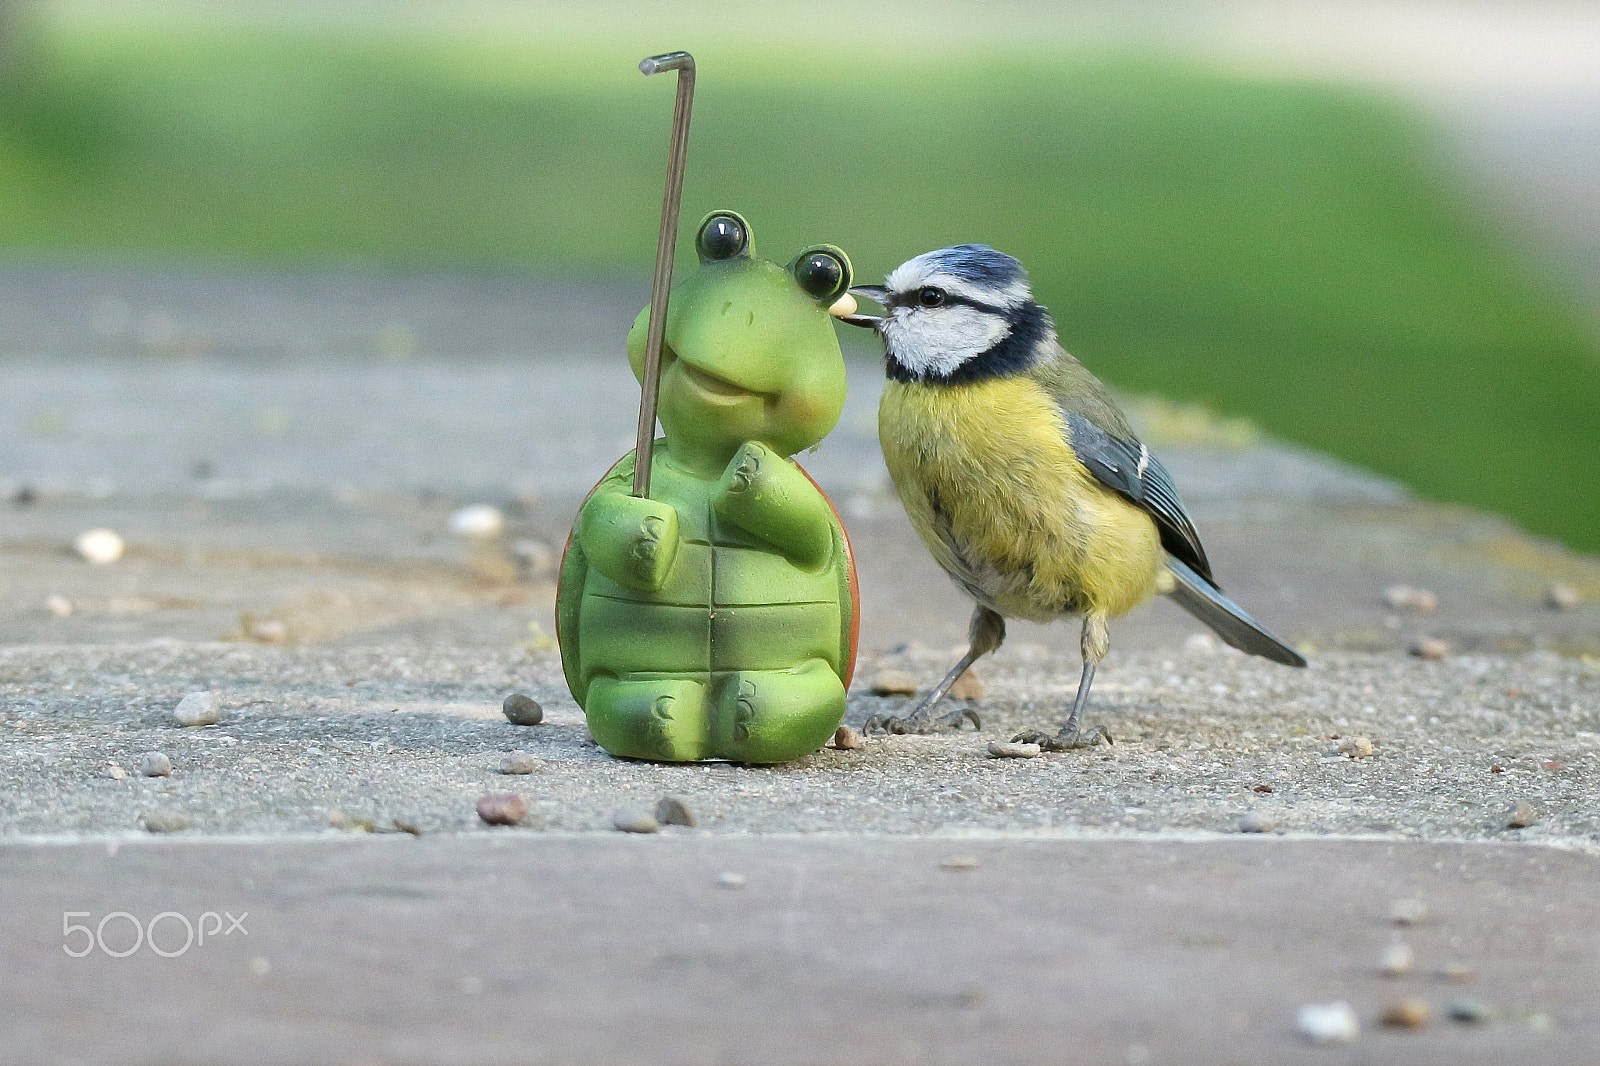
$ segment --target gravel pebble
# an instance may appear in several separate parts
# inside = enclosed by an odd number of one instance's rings
[[[1481,1024],[1490,1020],[1492,1013],[1489,1007],[1480,1000],[1472,997],[1460,997],[1450,1001],[1445,1008],[1445,1014],[1453,1021],[1465,1024]]]
[[[741,889],[748,883],[745,875],[732,871],[720,873],[716,879],[717,886],[726,889]]]
[[[1450,653],[1450,646],[1443,640],[1429,637],[1418,639],[1408,649],[1410,654],[1415,657],[1431,661],[1438,661],[1447,657]]]
[[[1343,737],[1338,746],[1338,751],[1352,759],[1360,759],[1372,757],[1374,750],[1373,742],[1365,736]]]
[[[614,813],[612,821],[614,828],[625,833],[650,834],[659,832],[661,826],[657,818],[648,812],[637,808],[621,808]]]
[[[503,513],[496,507],[486,504],[476,504],[460,508],[449,516],[449,530],[459,536],[480,539],[487,539],[499,536],[505,529],[505,519]]]
[[[481,820],[490,825],[518,825],[527,817],[529,810],[527,801],[522,795],[511,793],[498,793],[484,795],[477,801],[476,810]]]
[[[148,777],[165,777],[171,774],[173,767],[168,756],[160,752],[148,752],[143,754],[137,768],[140,775]]]
[[[1425,1026],[1431,1015],[1431,1009],[1426,1001],[1415,997],[1403,999],[1389,1005],[1383,1012],[1380,1019],[1382,1025],[1393,1028],[1419,1029]]]
[[[128,776],[127,771],[119,765],[115,764],[110,764],[101,771],[101,776],[114,780],[122,780]]]
[[[1538,814],[1535,808],[1525,800],[1517,800],[1514,807],[1507,820],[1506,824],[1507,828],[1517,829],[1530,827],[1538,821]]]
[[[194,819],[184,812],[172,810],[155,810],[140,816],[143,827],[150,833],[168,833],[177,832],[190,828],[194,825]]]
[[[512,693],[505,698],[502,707],[503,713],[507,720],[515,725],[528,726],[538,725],[543,721],[544,711],[539,703],[524,693]]]
[[[979,701],[985,696],[985,686],[974,670],[968,668],[954,683],[948,691],[948,695],[954,698],[969,701]]]
[[[1442,965],[1435,975],[1440,980],[1455,982],[1462,982],[1470,980],[1475,974],[1475,969],[1467,963],[1457,960],[1449,960]]]
[[[1550,610],[1571,610],[1580,605],[1581,598],[1577,590],[1566,584],[1556,584],[1549,587],[1544,594],[1543,603]]]
[[[424,835],[420,825],[415,819],[407,816],[400,816],[392,819],[391,823],[396,830],[415,836]]]
[[[74,541],[74,549],[85,560],[96,565],[108,565],[117,561],[123,556],[125,549],[124,541],[117,533],[109,529],[99,528],[82,532]]]
[[[1033,743],[999,742],[990,742],[987,746],[987,751],[990,756],[996,758],[1011,758],[1016,759],[1037,757],[1043,752],[1039,744]]]
[[[1381,958],[1380,970],[1385,976],[1394,977],[1403,976],[1412,972],[1415,965],[1415,955],[1413,950],[1408,944],[1396,942],[1386,947]]]
[[[674,825],[693,828],[697,825],[695,817],[685,802],[678,797],[666,796],[657,801],[654,816],[661,825]]]
[[[1437,610],[1438,602],[1435,593],[1429,590],[1402,585],[1395,585],[1385,589],[1383,593],[1383,602],[1392,610],[1413,611],[1419,613],[1433,613]]]
[[[332,828],[366,832],[372,832],[376,829],[374,821],[370,818],[348,815],[340,809],[335,808],[329,811],[328,823]]]
[[[1252,811],[1245,814],[1240,820],[1238,826],[1239,831],[1243,833],[1268,833],[1277,828],[1277,821],[1271,816],[1259,811]]]
[[[954,855],[944,859],[939,864],[941,869],[956,871],[962,871],[976,869],[980,864],[977,857],[969,855]]]
[[[207,690],[187,694],[179,701],[172,715],[179,726],[194,727],[215,724],[220,720],[220,712],[213,694]]]
[[[893,695],[912,696],[917,693],[916,679],[906,671],[898,670],[884,670],[875,677],[869,690],[876,696],[889,696]]]
[[[533,756],[525,753],[514,753],[504,756],[499,765],[499,773],[507,775],[524,775],[531,774],[540,768],[541,762]]]
[[[1317,1044],[1344,1044],[1353,1042],[1360,1034],[1359,1020],[1348,1003],[1341,1001],[1327,1004],[1308,1004],[1301,1007],[1297,1013],[1297,1028],[1307,1039]]]
[[[833,745],[836,749],[845,750],[858,750],[866,745],[860,732],[848,725],[841,725],[834,734]]]
[[[282,620],[269,618],[259,618],[249,614],[242,614],[240,618],[240,627],[245,636],[254,641],[265,644],[279,644],[286,643],[288,639],[288,628]]]
[[[74,610],[72,602],[66,597],[59,594],[52,594],[46,598],[45,608],[51,616],[59,619],[63,619],[71,616]]]
[[[1428,907],[1424,901],[1414,898],[1395,900],[1390,906],[1390,919],[1395,925],[1406,926],[1415,925],[1425,920],[1428,915]]]

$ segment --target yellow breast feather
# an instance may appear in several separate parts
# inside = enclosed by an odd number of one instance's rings
[[[1043,621],[1068,613],[1091,612],[1108,618],[1122,615],[1170,584],[1156,526],[1147,514],[1098,483],[1072,452],[1064,418],[1050,393],[1029,377],[1006,377],[938,387],[888,380],[880,407],[880,435],[886,462],[911,520],[938,562],[977,599],[1005,615]]]

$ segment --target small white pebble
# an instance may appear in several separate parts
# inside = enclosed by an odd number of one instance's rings
[[[1538,820],[1537,810],[1525,800],[1518,799],[1510,813],[1506,824],[1508,828],[1518,829],[1533,826]]]
[[[1327,1004],[1308,1004],[1301,1007],[1297,1014],[1297,1028],[1307,1039],[1318,1044],[1343,1044],[1353,1042],[1360,1034],[1359,1020],[1348,1003],[1340,1001]]]
[[[1385,976],[1396,977],[1408,974],[1415,968],[1415,955],[1413,949],[1405,943],[1395,942],[1386,947],[1380,960],[1380,970]]]
[[[52,594],[46,599],[45,608],[52,617],[63,619],[71,616],[74,610],[72,602],[66,597],[60,594]]]
[[[1414,898],[1395,900],[1390,907],[1390,919],[1394,924],[1404,926],[1416,925],[1426,920],[1428,913],[1428,907],[1424,901]]]
[[[1581,602],[1580,594],[1572,586],[1563,584],[1556,584],[1549,587],[1544,594],[1543,603],[1550,610],[1570,610],[1576,608]]]
[[[1238,827],[1241,833],[1269,833],[1277,828],[1277,821],[1269,815],[1259,811],[1250,811],[1241,818]]]
[[[110,764],[101,771],[101,776],[114,780],[122,780],[128,776],[127,771],[119,765],[115,764]]]
[[[1191,655],[1216,655],[1220,650],[1220,643],[1208,633],[1197,633],[1186,638],[1183,647],[1185,653]]]
[[[101,528],[84,531],[74,540],[74,547],[80,556],[90,563],[98,565],[106,565],[117,562],[124,554],[125,546],[122,538],[113,530]]]
[[[449,519],[450,532],[459,536],[482,539],[487,539],[499,536],[505,529],[505,519],[500,510],[492,505],[476,504],[461,508],[452,513]]]
[[[160,752],[147,752],[142,756],[137,770],[142,776],[151,777],[165,777],[170,775],[173,769],[172,764],[168,756]]]
[[[1431,661],[1437,661],[1445,659],[1450,653],[1450,646],[1444,641],[1437,638],[1427,637],[1415,641],[1408,649],[1411,655],[1418,658]]]
[[[987,746],[988,753],[991,757],[998,758],[1024,759],[1038,757],[1043,749],[1036,743],[991,742]]]
[[[260,643],[273,644],[286,643],[288,636],[286,624],[279,619],[257,618],[247,614],[241,616],[241,628],[248,638]]]
[[[1371,757],[1375,751],[1372,741],[1364,736],[1343,737],[1338,746],[1338,751],[1352,759],[1362,759]]]
[[[1395,585],[1384,590],[1383,599],[1386,606],[1393,610],[1413,611],[1419,613],[1434,613],[1437,609],[1438,603],[1436,594],[1429,590],[1402,585]]]
[[[178,725],[188,727],[202,726],[214,724],[220,720],[220,712],[213,694],[208,691],[187,693],[180,701],[174,710],[173,716]]]
[[[524,753],[511,753],[502,759],[499,766],[499,773],[507,775],[527,775],[536,772],[540,766],[540,761],[531,755]]]
[[[269,960],[264,957],[257,956],[252,958],[249,965],[251,973],[255,976],[259,977],[263,977],[269,974],[272,970],[272,966]]]
[[[979,860],[976,856],[968,855],[955,855],[946,858],[940,862],[940,868],[953,871],[963,871],[977,869],[980,864]]]
[[[720,873],[716,879],[717,886],[726,889],[741,889],[746,885],[747,881],[746,875],[732,871]]]

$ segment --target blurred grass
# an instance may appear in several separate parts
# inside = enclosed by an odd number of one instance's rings
[[[986,241],[1026,261],[1068,347],[1117,386],[1197,401],[1402,480],[1426,495],[1505,512],[1532,530],[1599,550],[1600,356],[1579,315],[1483,227],[1431,154],[1426,130],[1407,113],[1362,93],[1321,85],[1249,79],[1137,60],[1061,61],[979,58],[937,67],[905,58],[787,57],[726,44],[697,48],[702,70],[684,211],[689,224],[710,207],[733,207],[751,217],[762,252],[785,261],[806,243],[836,241],[869,279],[918,251],[962,241]],[[652,256],[671,96],[668,79],[644,81],[618,56],[544,42],[294,32],[197,24],[150,29],[126,22],[46,32],[24,56],[0,105],[0,247],[14,254],[194,257],[289,264],[314,260],[583,273],[645,272]]]

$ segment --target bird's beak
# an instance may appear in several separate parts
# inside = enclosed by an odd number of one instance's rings
[[[880,286],[864,285],[851,288],[847,295],[851,297],[862,297],[883,305],[888,297],[888,290]],[[838,315],[840,321],[865,328],[878,329],[885,320],[880,316],[855,314],[852,306],[851,313]]]

